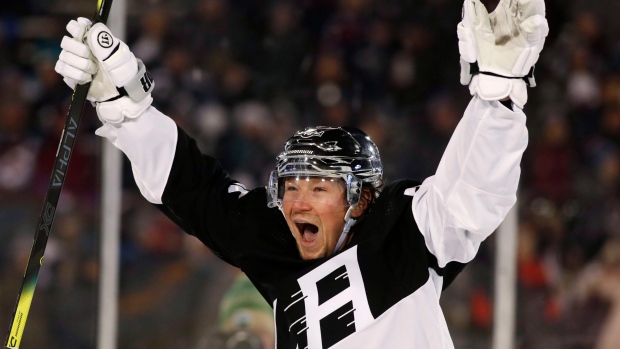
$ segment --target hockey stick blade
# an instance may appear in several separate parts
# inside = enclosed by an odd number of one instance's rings
[[[48,239],[50,233],[61,191],[63,186],[77,134],[90,83],[78,85],[74,91],[56,155],[51,176],[43,206],[36,229],[32,247],[17,300],[5,346],[10,349],[18,349],[20,346],[38,277]],[[111,8],[112,0],[99,0],[94,22],[106,22]]]

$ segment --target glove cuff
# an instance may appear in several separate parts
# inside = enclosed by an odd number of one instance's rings
[[[123,86],[119,88],[121,95],[126,95],[135,102],[140,102],[145,98],[150,95],[154,88],[155,84],[152,77],[141,60],[137,58],[138,68],[138,73],[130,80]]]
[[[150,93],[144,98],[138,102],[133,101],[130,97],[123,97],[110,101],[97,103],[96,107],[97,115],[102,122],[116,124],[124,122],[127,119],[134,119],[140,116],[151,104],[153,100]]]
[[[527,101],[527,87],[525,81],[522,79],[512,79],[484,74],[478,74],[473,77],[469,87],[472,95],[477,95],[484,100],[500,100],[509,96],[515,105],[522,109]]]

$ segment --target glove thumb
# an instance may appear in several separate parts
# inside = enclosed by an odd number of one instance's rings
[[[483,3],[479,0],[465,0],[463,7],[463,15],[462,23],[465,28],[475,28],[479,30],[490,32],[492,31],[490,21],[489,14],[486,8]]]

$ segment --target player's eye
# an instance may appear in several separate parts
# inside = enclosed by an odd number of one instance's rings
[[[324,187],[315,187],[313,190],[316,192],[325,192],[328,190]]]
[[[286,187],[286,191],[290,192],[291,191],[297,191],[297,187],[290,185]]]

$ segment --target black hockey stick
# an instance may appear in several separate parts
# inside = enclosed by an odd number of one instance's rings
[[[56,155],[50,180],[42,211],[37,224],[34,240],[11,322],[5,346],[7,348],[19,348],[30,308],[44,254],[59,198],[64,182],[82,114],[91,82],[76,86],[74,91]],[[106,23],[113,0],[98,0],[97,9],[94,19],[94,23],[100,22]]]

